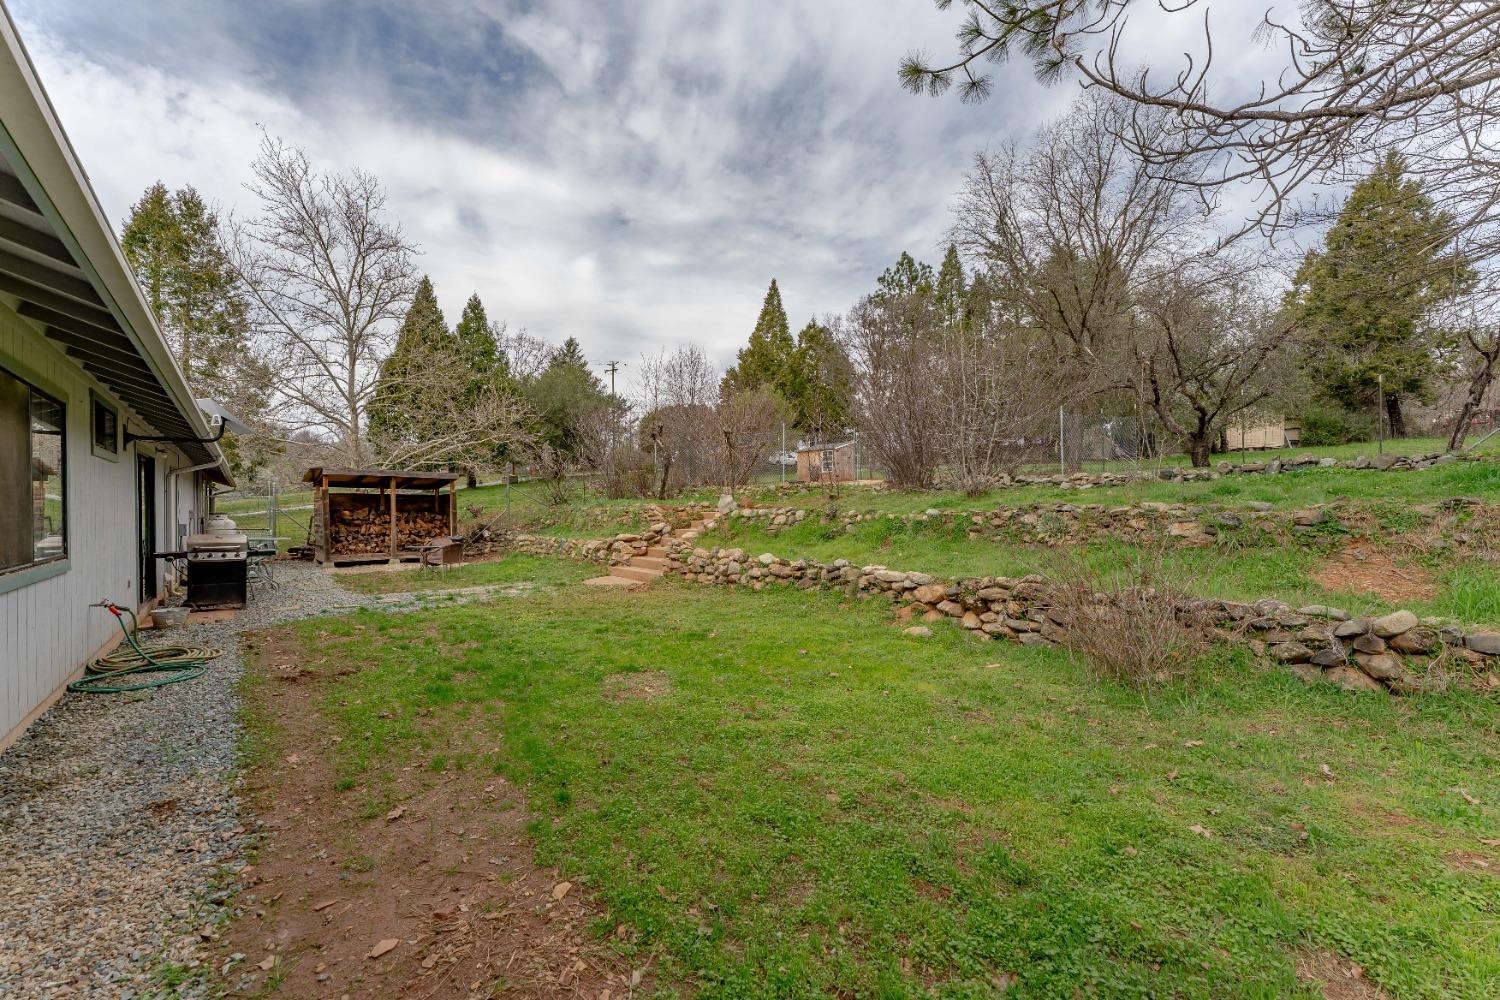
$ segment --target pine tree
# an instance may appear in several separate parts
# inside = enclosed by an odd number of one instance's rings
[[[432,429],[421,426],[420,373],[426,357],[435,352],[450,350],[456,347],[440,308],[430,278],[423,275],[401,327],[391,353],[382,364],[376,389],[366,415],[367,432],[379,451],[394,442],[407,442],[418,439]]]
[[[721,391],[726,395],[763,387],[769,388],[785,395],[789,387],[790,367],[796,346],[793,340],[777,282],[773,277],[763,301],[763,305],[746,347],[739,351],[736,363],[724,375]]]
[[[194,394],[219,400],[243,419],[256,420],[267,408],[273,377],[269,367],[256,356],[250,336],[249,309],[243,288],[230,264],[218,217],[191,186],[171,192],[160,181],[148,188],[131,210],[121,233],[121,247]],[[237,473],[247,473],[254,462],[251,454],[227,437],[223,445]]]
[[[1431,380],[1437,356],[1450,337],[1430,323],[1435,308],[1470,282],[1470,267],[1450,250],[1452,220],[1434,204],[1417,179],[1404,177],[1401,157],[1391,153],[1354,187],[1320,249],[1309,252],[1297,274],[1290,300],[1304,326],[1304,369],[1322,397],[1352,410],[1373,403],[1382,378],[1392,434],[1404,435],[1403,400],[1432,398]]]
[[[562,456],[576,457],[580,447],[583,421],[602,406],[610,405],[612,399],[602,383],[592,372],[577,340],[571,336],[553,352],[544,371],[523,390],[537,416],[538,439]]]
[[[965,275],[955,245],[949,244],[936,279],[934,290],[937,305],[944,322],[951,325],[962,321],[966,308],[968,296],[968,289]]]
[[[909,253],[902,251],[895,265],[885,270],[877,280],[877,299],[889,300],[909,295],[931,296],[934,292],[935,280],[930,265],[916,261]]]
[[[850,362],[842,346],[829,328],[812,320],[798,334],[786,396],[792,410],[795,428],[816,440],[829,440],[842,434],[852,423],[853,394]]]

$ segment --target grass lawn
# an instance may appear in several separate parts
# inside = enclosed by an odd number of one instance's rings
[[[557,863],[609,908],[600,934],[624,924],[622,948],[653,957],[658,980],[700,997],[942,996],[1107,997],[1320,997],[1294,973],[1299,959],[1337,953],[1398,998],[1500,996],[1500,701],[1453,694],[1401,699],[1306,688],[1283,671],[1257,668],[1242,654],[1214,653],[1191,680],[1142,697],[1089,676],[1061,651],[977,642],[945,623],[926,641],[901,635],[880,602],[841,604],[835,595],[775,589],[756,594],[663,581],[636,595],[566,589],[525,599],[397,616],[369,613],[296,625],[309,662],[356,671],[327,681],[322,708],[341,736],[338,788],[383,811],[403,767],[490,769],[523,784],[532,803],[542,864]]]
[[[764,504],[812,508],[834,504],[847,510],[904,513],[935,509],[988,509],[1050,501],[1120,505],[1148,501],[1242,507],[1249,501],[1265,501],[1279,508],[1303,507],[1341,496],[1359,500],[1400,504],[1431,502],[1455,495],[1474,495],[1500,501],[1500,463],[1490,461],[1436,467],[1424,470],[1382,473],[1368,470],[1308,469],[1274,475],[1229,475],[1213,481],[1182,483],[1153,481],[1081,490],[1036,485],[996,490],[974,497],[955,491],[906,491],[873,487],[850,486],[841,488],[837,499],[830,500],[825,491],[811,489],[775,499],[772,493],[756,498]]]
[[[339,583],[346,588],[369,594],[394,593],[528,582],[544,585],[571,584],[602,573],[603,569],[598,565],[562,559],[521,554],[513,554],[503,558],[450,567],[445,570],[404,570],[396,572],[376,571],[340,575]]]

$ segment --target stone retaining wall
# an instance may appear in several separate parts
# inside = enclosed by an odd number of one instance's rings
[[[659,521],[640,533],[628,532],[601,539],[579,539],[529,534],[519,534],[513,538],[514,550],[528,554],[556,556],[611,565],[626,564],[632,557],[645,555],[650,547],[661,545],[671,536],[674,527],[665,521]]]
[[[1500,633],[1466,633],[1454,626],[1420,619],[1405,609],[1372,619],[1354,618],[1340,609],[1318,606],[1295,608],[1271,598],[1250,604],[1210,599],[1187,599],[1174,610],[1180,622],[1230,641],[1241,642],[1285,665],[1305,681],[1328,680],[1350,690],[1409,692],[1441,686],[1456,675],[1479,687],[1500,687]],[[843,559],[828,563],[780,558],[768,552],[751,558],[742,548],[708,549],[669,539],[667,572],[707,585],[740,585],[756,590],[769,586],[841,589],[853,596],[885,596],[930,621],[950,619],[980,639],[1004,639],[1025,644],[1065,644],[1067,623],[1050,598],[1052,587],[1043,576],[970,578],[954,581],[877,566],[855,566]],[[1427,669],[1439,660],[1445,670]]]

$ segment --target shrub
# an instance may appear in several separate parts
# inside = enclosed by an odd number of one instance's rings
[[[1374,422],[1368,415],[1354,412],[1331,406],[1311,406],[1299,415],[1302,430],[1300,444],[1304,446],[1321,446],[1338,445],[1371,440],[1376,434]]]
[[[1060,554],[1054,561],[1051,599],[1056,620],[1064,632],[1066,645],[1098,674],[1138,688],[1146,688],[1176,677],[1206,646],[1202,634],[1179,620],[1178,611],[1190,598],[1184,574],[1169,567],[1163,549],[1151,548],[1128,553],[1123,565],[1110,568],[1079,553]]]

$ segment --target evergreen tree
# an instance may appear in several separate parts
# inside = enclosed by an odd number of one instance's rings
[[[433,430],[422,425],[421,395],[424,389],[420,375],[432,354],[457,349],[446,323],[429,277],[423,275],[398,334],[393,350],[381,366],[378,383],[366,415],[367,430],[378,451],[389,450],[392,443],[416,440]]]
[[[262,415],[268,403],[273,377],[269,367],[256,356],[251,342],[247,298],[229,260],[217,213],[190,186],[171,192],[158,181],[132,206],[121,235],[121,247],[194,394],[219,400],[242,418],[253,421]],[[224,438],[224,448],[237,472],[247,473],[254,459],[231,438]]]
[[[459,321],[453,329],[457,345],[469,368],[480,378],[508,375],[508,363],[497,342],[495,334],[479,296],[474,292],[466,303]]]
[[[537,415],[538,440],[564,457],[577,457],[581,443],[583,424],[599,407],[612,405],[613,400],[602,383],[592,372],[577,340],[570,336],[551,356],[547,366],[537,378],[525,387],[524,394]]]
[[[724,396],[765,386],[785,395],[789,387],[790,369],[795,348],[777,282],[773,277],[763,302],[763,305],[746,347],[740,350],[735,364],[725,374],[721,388]]]
[[[811,320],[798,334],[786,396],[792,410],[794,425],[802,433],[818,440],[829,440],[842,434],[852,423],[853,394],[850,362],[842,346],[829,328]]]
[[[895,265],[885,270],[877,280],[877,299],[890,300],[910,295],[929,297],[934,293],[935,281],[932,269],[929,264],[917,262],[909,253],[902,251]]]
[[[938,309],[945,323],[956,324],[963,320],[968,298],[968,289],[965,275],[955,245],[949,244],[937,275],[934,291]]]
[[[1321,396],[1351,410],[1374,403],[1381,378],[1393,435],[1405,434],[1402,403],[1409,398],[1430,399],[1436,358],[1449,337],[1430,323],[1435,307],[1465,287],[1471,279],[1469,265],[1451,251],[1452,220],[1434,204],[1417,179],[1404,177],[1402,159],[1391,153],[1353,189],[1319,250],[1309,252],[1298,272],[1290,298],[1304,329],[1304,368]]]

